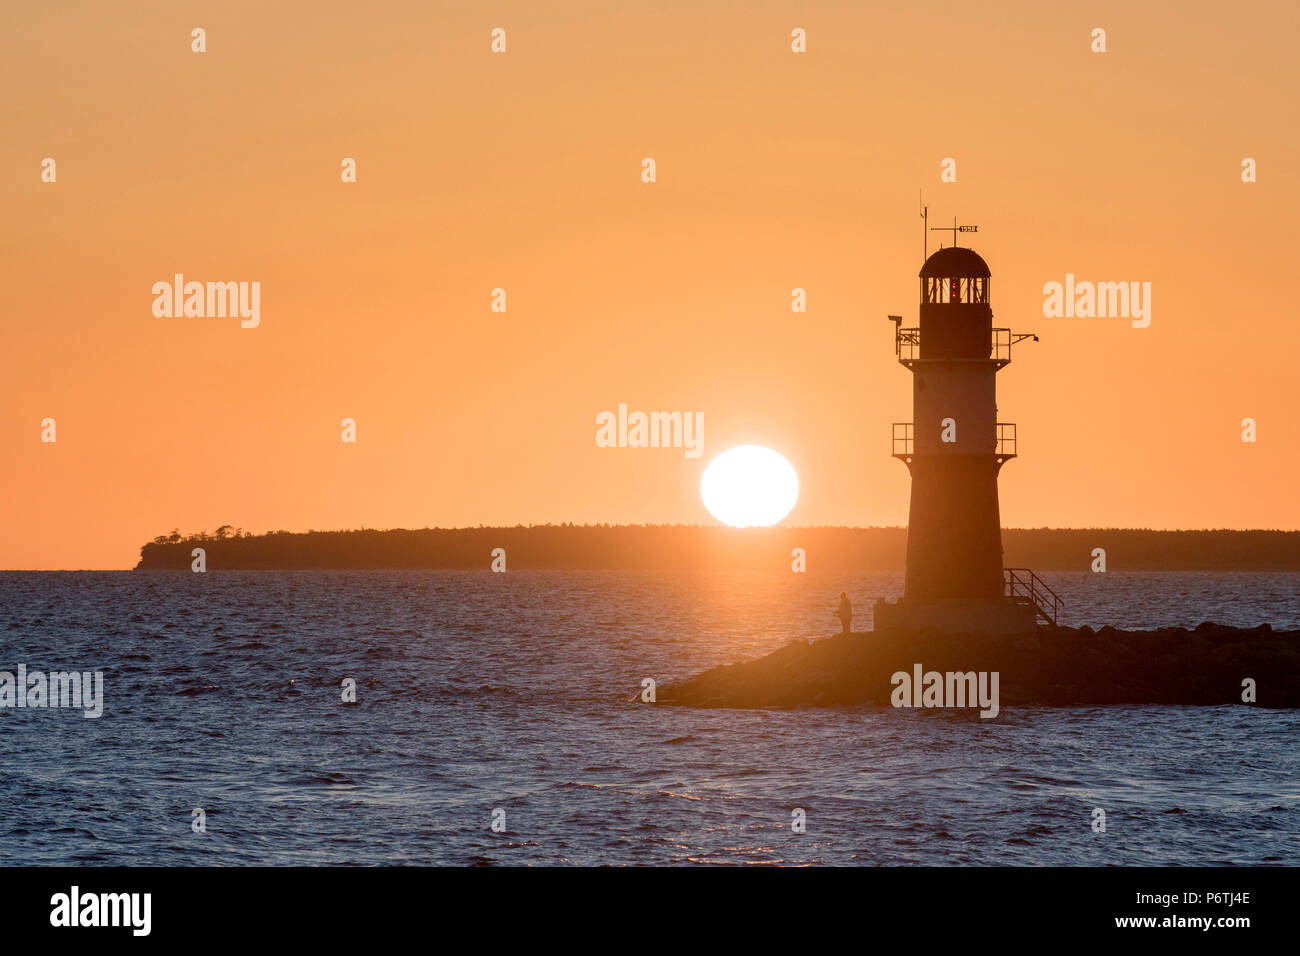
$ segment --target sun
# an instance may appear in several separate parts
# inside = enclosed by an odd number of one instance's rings
[[[734,527],[773,526],[790,512],[798,499],[799,483],[794,468],[782,455],[763,446],[745,445],[730,449],[716,456],[706,467],[701,482],[701,497],[708,511],[720,522]]]

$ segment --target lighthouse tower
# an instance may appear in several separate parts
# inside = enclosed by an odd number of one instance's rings
[[[1016,455],[1016,425],[997,421],[996,375],[1011,362],[1012,345],[1033,335],[992,326],[989,267],[975,251],[953,245],[928,256],[920,272],[919,326],[903,329],[901,317],[894,316],[896,355],[913,376],[913,422],[893,424],[893,456],[905,462],[912,476],[904,593],[896,603],[879,602],[874,607],[876,630],[937,628],[949,632],[1011,633],[1032,630],[1041,623],[1055,624],[1060,601],[1030,570],[1003,568],[997,477],[1002,466]]]

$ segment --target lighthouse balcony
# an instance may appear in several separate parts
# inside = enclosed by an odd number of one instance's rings
[[[995,449],[995,456],[999,464],[1017,456],[1017,435],[1015,423],[1003,423],[999,422],[996,426],[997,430]]]
[[[909,464],[916,455],[915,424],[910,422],[892,424],[892,456],[900,459]],[[1017,456],[1017,428],[1015,423],[1007,423],[997,422],[996,427],[996,437],[993,449],[994,456],[999,465]]]
[[[908,464],[914,455],[915,444],[914,437],[914,423],[909,422],[905,423],[892,423],[892,456],[901,459]]]
[[[897,328],[896,333],[896,353],[901,364],[910,367],[910,363],[920,360],[920,328]]]
[[[1015,333],[1011,328],[991,328],[990,333],[990,344],[989,355],[984,360],[992,361],[1000,368],[1011,362],[1013,345],[1023,339],[1033,337],[1031,333]],[[896,352],[899,362],[910,369],[916,363],[935,356],[922,357],[921,332],[920,327],[906,328],[897,327],[896,332]],[[950,360],[945,357],[938,360]]]

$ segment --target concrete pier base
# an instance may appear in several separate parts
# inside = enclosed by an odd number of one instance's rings
[[[966,599],[931,599],[921,600],[901,598],[894,604],[881,600],[873,605],[875,631],[899,630],[920,631],[932,629],[948,633],[1016,634],[1034,632],[1038,626],[1038,613],[1033,605],[1007,597]]]

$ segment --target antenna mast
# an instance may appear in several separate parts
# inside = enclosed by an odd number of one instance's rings
[[[921,217],[923,220],[923,263],[928,257],[928,207],[923,202],[923,193],[919,191],[918,196],[922,208]]]

